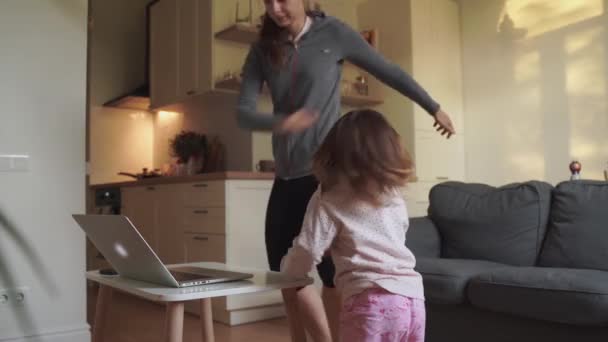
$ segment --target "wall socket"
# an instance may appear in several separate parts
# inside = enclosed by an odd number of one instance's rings
[[[29,301],[29,287],[19,287],[17,288],[0,289],[0,309],[4,307],[10,306],[12,307],[25,305],[26,302]]]
[[[0,154],[0,171],[9,172],[27,172],[29,169],[29,159],[30,159],[29,155]]]

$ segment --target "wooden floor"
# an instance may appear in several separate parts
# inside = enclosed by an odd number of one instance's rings
[[[109,307],[105,333],[107,342],[162,342],[164,322],[164,306],[139,299],[123,293],[115,292]],[[217,342],[249,341],[280,342],[290,341],[287,321],[283,318],[232,327],[219,323],[214,324],[215,334]],[[190,314],[185,314],[184,321],[184,342],[201,342],[200,322],[198,317]],[[97,294],[96,288],[91,287],[88,291],[88,299],[87,316],[89,324],[93,325],[94,313]]]

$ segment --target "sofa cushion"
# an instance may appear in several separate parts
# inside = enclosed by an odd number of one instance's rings
[[[516,183],[496,188],[488,185],[456,182],[445,182],[431,188],[430,199],[429,216],[438,228],[442,239],[442,257],[452,258],[485,260],[519,266],[535,266],[545,232],[548,219],[552,185],[542,182],[531,181],[523,183]]]
[[[427,217],[416,217],[409,219],[409,226],[406,237],[406,245],[416,257],[431,257],[440,258],[440,246],[441,242],[439,233],[433,222]]]
[[[417,258],[416,269],[423,277],[425,296],[426,300],[438,304],[461,304],[467,302],[466,293],[466,288],[470,280],[475,276],[493,269],[504,267],[506,265],[486,261],[457,259],[423,258]]]
[[[490,270],[477,276],[471,280],[468,289],[468,297],[473,306],[483,309],[536,319],[561,323],[581,325],[608,326],[608,272],[592,270],[530,267],[518,267]]]
[[[554,190],[550,217],[546,239],[543,246],[539,260],[540,266],[595,269],[608,271],[608,182],[592,181],[567,181],[559,184]]]

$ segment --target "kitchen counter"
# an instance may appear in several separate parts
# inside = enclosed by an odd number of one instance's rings
[[[148,178],[140,180],[130,180],[122,182],[118,182],[98,184],[94,184],[90,186],[92,189],[112,187],[121,187],[140,186],[166,184],[185,183],[203,181],[226,180],[274,180],[275,174],[271,172],[255,172],[233,171],[229,171],[227,172],[219,172],[198,174],[193,176],[165,176]]]

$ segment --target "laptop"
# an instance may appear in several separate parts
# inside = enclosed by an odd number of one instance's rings
[[[185,287],[240,280],[251,278],[253,274],[189,266],[179,266],[169,267],[165,266],[141,235],[132,222],[126,216],[118,215],[71,215],[84,231],[89,239],[114,268],[119,275],[126,278],[172,287]]]

